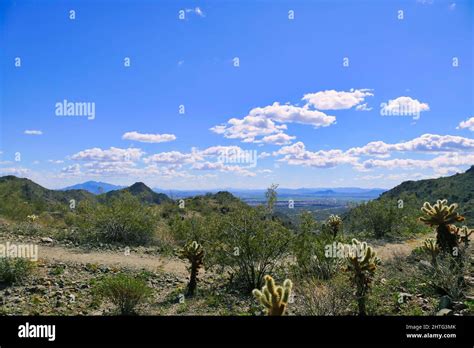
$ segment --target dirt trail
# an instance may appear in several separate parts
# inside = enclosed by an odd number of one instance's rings
[[[144,269],[155,272],[162,271],[182,277],[186,277],[188,273],[186,269],[186,265],[182,260],[161,256],[153,255],[139,254],[132,252],[126,256],[124,252],[114,251],[87,251],[76,249],[72,249],[60,246],[55,246],[39,245],[38,250],[38,258],[46,261],[67,262],[74,262],[83,264],[92,263],[90,264],[104,265],[110,267],[124,267],[138,269]]]
[[[186,263],[178,259],[163,256],[142,254],[132,252],[126,256],[123,251],[86,251],[78,249],[73,249],[60,246],[52,246],[40,244],[38,248],[38,258],[46,261],[65,262],[74,262],[84,264],[88,263],[113,267],[124,267],[136,269],[144,269],[155,272],[160,271],[173,274],[180,277],[187,277],[188,273],[186,267]],[[403,242],[392,243],[388,243],[381,245],[373,245],[379,257],[384,260],[390,259],[397,255],[406,256],[415,248],[423,244],[424,239],[432,236],[425,235],[417,238],[407,240]]]
[[[378,257],[379,256],[382,260],[387,260],[392,258],[397,255],[406,256],[410,254],[412,250],[424,244],[422,242],[428,238],[434,238],[434,234],[430,234],[428,235],[424,235],[411,239],[406,240],[402,242],[391,243],[387,243],[382,245],[373,245]]]

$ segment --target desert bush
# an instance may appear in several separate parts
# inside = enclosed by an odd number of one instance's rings
[[[2,257],[0,260],[0,282],[2,282],[9,285],[14,284],[18,284],[23,282],[31,275],[34,268],[34,263],[28,259],[22,258],[10,258]]]
[[[467,289],[467,285],[464,277],[469,274],[469,256],[467,253],[463,253],[455,257],[454,257],[449,254],[440,254],[436,259],[436,263],[430,267],[426,266],[421,266],[423,269],[421,280],[430,286],[434,292],[440,295],[448,295],[452,300],[457,301],[462,299]]]
[[[222,272],[228,270],[235,284],[243,285],[249,292],[262,286],[264,275],[270,273],[285,262],[285,257],[289,254],[292,233],[277,221],[268,219],[266,209],[262,207],[248,208],[226,214],[213,222],[213,235],[204,246],[208,252],[209,265],[220,268]]]
[[[345,216],[344,220],[345,232],[349,234],[356,235],[361,233],[369,237],[380,238],[388,238],[390,239],[404,237],[420,233],[428,232],[430,230],[418,222],[419,210],[419,204],[417,198],[410,196],[403,196],[399,199],[393,199],[383,198],[363,203],[353,209]]]
[[[293,253],[296,259],[296,267],[294,267],[294,273],[298,279],[304,279],[308,276],[320,279],[329,279],[340,270],[342,260],[334,257],[327,257],[325,250],[327,246],[335,242],[333,231],[331,228],[323,229],[314,219],[310,213],[306,212],[300,216],[299,230],[293,241]]]
[[[327,316],[348,315],[351,311],[351,306],[352,290],[345,276],[339,275],[326,281],[322,281],[318,279],[312,279],[310,278],[303,282],[301,284],[298,288],[298,293],[297,298],[302,304],[302,315],[323,316]]]
[[[79,225],[88,234],[89,238],[97,241],[108,242],[113,242],[129,244],[145,244],[151,241],[153,237],[156,225],[157,218],[150,208],[141,204],[139,200],[130,194],[125,194],[122,196],[114,198],[107,204],[81,206]]]
[[[212,229],[214,225],[212,222],[214,219],[213,213],[204,217],[195,213],[191,213],[185,216],[176,215],[171,218],[169,223],[171,234],[176,241],[182,246],[191,240],[202,244],[211,238]]]
[[[145,302],[152,292],[152,291],[143,280],[123,274],[111,276],[106,278],[99,283],[96,289],[96,295],[101,299],[106,299],[113,303],[117,308],[121,315],[131,315],[136,313],[135,310],[138,304]]]

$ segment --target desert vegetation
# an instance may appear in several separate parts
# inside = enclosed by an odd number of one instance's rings
[[[154,195],[141,185],[125,191],[91,197],[87,194],[75,191],[76,205],[71,208],[67,193],[40,193],[41,189],[33,185],[28,191],[30,202],[23,197],[25,181],[9,186],[2,182],[4,200],[0,205],[0,243],[37,243],[40,247],[39,260],[31,261],[20,258],[0,258],[0,302],[2,314],[129,315],[209,315],[464,315],[473,313],[473,266],[469,222],[460,212],[462,206],[443,200],[420,203],[416,196],[403,194],[395,198],[389,196],[357,205],[346,214],[329,216],[326,220],[316,220],[310,211],[301,212],[293,224],[276,212],[277,184],[268,188],[266,205],[251,207],[226,192],[176,200]],[[403,254],[383,252],[394,243],[409,244],[410,240],[418,241]],[[91,259],[86,262],[65,257],[71,251]],[[65,260],[48,258],[48,252],[54,251]],[[94,262],[94,258],[106,261]]]

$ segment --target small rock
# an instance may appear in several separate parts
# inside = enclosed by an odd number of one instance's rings
[[[433,267],[430,262],[429,262],[425,260],[421,260],[420,262],[420,266],[422,266],[426,268],[433,268]]]
[[[468,306],[461,302],[454,302],[452,308],[456,311],[460,311],[464,309],[468,308]]]
[[[437,316],[447,316],[452,315],[453,311],[451,309],[445,308],[440,310],[439,310],[436,315]]]
[[[46,244],[50,244],[54,242],[52,238],[46,237],[42,237],[41,240],[41,242]]]

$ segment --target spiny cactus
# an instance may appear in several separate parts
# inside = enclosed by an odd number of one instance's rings
[[[380,264],[380,260],[376,255],[375,251],[365,242],[360,242],[356,239],[352,239],[352,245],[346,245],[346,247],[349,251],[346,257],[347,261],[346,271],[351,272],[351,280],[356,289],[355,293],[358,304],[359,315],[366,315],[366,305],[367,295],[370,289],[373,278],[378,265]]]
[[[202,246],[198,243],[195,240],[186,244],[180,252],[181,258],[187,259],[190,263],[190,278],[187,291],[187,296],[193,296],[195,292],[197,285],[199,269],[203,266],[204,251]]]
[[[253,289],[252,293],[267,310],[267,316],[279,316],[283,315],[287,307],[289,299],[290,298],[293,285],[291,280],[287,279],[284,281],[283,286],[277,286],[274,280],[271,276],[267,275],[264,277],[265,283],[261,291],[257,289]]]
[[[327,221],[327,223],[329,226],[333,235],[333,239],[334,237],[335,239],[342,225],[342,219],[337,215],[330,215]]]
[[[436,240],[437,244],[441,250],[450,253],[452,253],[454,249],[458,247],[459,239],[457,233],[457,228],[451,224],[465,220],[464,217],[460,215],[455,211],[459,205],[455,204],[448,205],[447,200],[438,200],[433,206],[428,202],[424,203],[421,209],[427,216],[418,218],[424,223],[430,226],[436,226],[437,235]]]
[[[458,229],[457,233],[459,237],[459,241],[465,244],[463,245],[467,248],[469,245],[469,239],[470,235],[474,232],[474,229],[470,229],[466,226],[462,226],[462,227]]]
[[[437,257],[439,253],[440,250],[437,244],[436,243],[435,239],[431,238],[429,238],[424,241],[423,248],[431,257],[432,263],[432,265],[436,265],[437,263]]]

